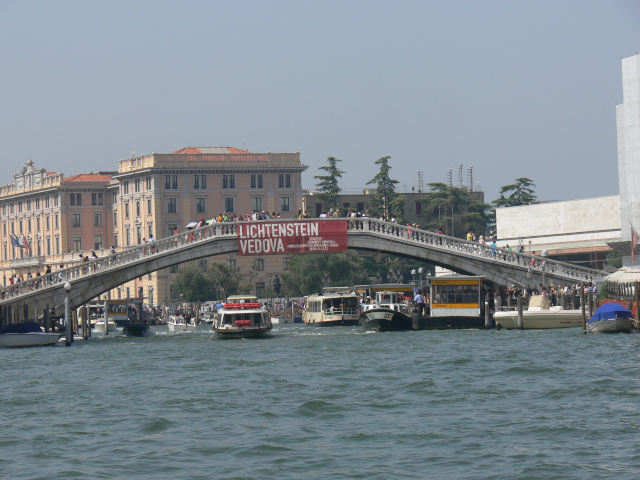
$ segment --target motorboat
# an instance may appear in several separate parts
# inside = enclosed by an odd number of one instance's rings
[[[257,300],[257,298],[244,296],[241,298],[228,298],[226,303],[219,309],[213,325],[213,330],[219,338],[259,338],[269,336],[273,327],[270,314]]]
[[[170,332],[178,333],[187,332],[193,332],[212,331],[213,319],[201,319],[197,324],[194,317],[187,320],[184,316],[173,316],[172,314],[167,322],[167,326]]]
[[[58,341],[60,337],[59,333],[45,333],[37,322],[26,322],[7,325],[0,329],[0,346],[13,347],[31,347],[38,346],[55,345]]]
[[[105,331],[105,324],[104,317],[103,317],[96,319],[94,324],[93,322],[92,328],[97,332],[101,332],[104,333]],[[112,331],[111,332],[116,330],[118,326],[115,321],[110,318],[109,319],[107,324],[108,330],[108,331]]]
[[[582,309],[565,310],[560,306],[550,306],[548,296],[538,295],[531,295],[528,308],[523,310],[522,321],[522,328],[519,324],[517,310],[506,310],[496,311],[493,316],[496,324],[508,329],[546,329],[576,327],[582,326]]]
[[[398,292],[392,291],[377,291],[374,304],[364,304],[360,317],[360,325],[364,331],[372,330],[381,332],[386,331],[411,330],[413,328],[411,315],[408,305],[400,300],[400,296]]]
[[[616,302],[612,302],[601,305],[587,322],[587,331],[591,333],[596,333],[605,332],[609,333],[620,332],[631,332],[634,328],[634,317],[631,311]]]

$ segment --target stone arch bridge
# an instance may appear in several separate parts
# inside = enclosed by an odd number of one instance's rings
[[[238,252],[238,223],[215,223],[201,228],[155,241],[152,254],[151,244],[128,247],[116,253],[45,275],[2,288],[0,303],[3,318],[33,318],[35,311],[42,312],[46,306],[55,307],[57,315],[62,311],[65,295],[64,284],[68,281],[71,287],[69,294],[71,306],[75,308],[108,291],[133,279],[173,265],[201,258]],[[555,284],[589,282],[604,276],[604,272],[481,244],[418,229],[368,218],[334,219],[270,220],[258,223],[293,222],[297,223],[316,222],[346,222],[347,228],[348,248],[368,252],[393,254],[412,259],[417,259],[445,267],[457,272],[482,276],[497,284]]]

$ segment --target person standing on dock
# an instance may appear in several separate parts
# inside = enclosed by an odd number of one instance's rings
[[[424,300],[422,296],[422,291],[418,290],[414,298],[414,302],[419,311],[420,316],[424,316]]]

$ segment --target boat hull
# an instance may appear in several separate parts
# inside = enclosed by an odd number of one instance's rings
[[[150,327],[148,324],[133,324],[125,324],[122,326],[123,330],[123,335],[127,336],[131,336],[142,337],[151,336]]]
[[[363,330],[368,331],[377,331],[381,332],[390,331],[412,330],[413,328],[411,317],[403,313],[387,308],[374,308],[362,312],[359,322]]]
[[[322,327],[343,326],[356,326],[360,324],[360,319],[359,318],[355,319],[330,319],[317,322],[304,322],[310,325]]]
[[[264,338],[270,336],[271,334],[272,327],[257,328],[245,327],[216,328],[214,326],[213,330],[218,338],[225,339],[252,338]]]
[[[611,319],[604,319],[587,323],[587,330],[591,333],[606,333],[627,332],[631,332],[634,328],[633,319],[629,318],[613,318]]]
[[[16,348],[53,345],[57,343],[61,335],[56,333],[32,332],[30,333],[8,333],[0,335],[0,346],[12,347]]]
[[[176,323],[167,322],[169,332],[177,333],[190,332],[204,332],[212,330],[212,323],[203,322],[195,325],[192,324]]]
[[[549,329],[578,327],[582,326],[582,314],[581,310],[560,310],[556,311],[523,311],[523,329]],[[517,311],[502,311],[494,313],[493,317],[496,323],[502,327],[508,329],[519,329],[518,319],[518,315]]]

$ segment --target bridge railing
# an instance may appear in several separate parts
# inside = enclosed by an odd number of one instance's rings
[[[411,227],[369,218],[348,219],[348,228],[354,230],[364,230],[376,232],[422,244],[426,244],[435,249],[452,250],[459,254],[464,255],[486,258],[507,264],[514,264],[544,273],[567,277],[579,282],[592,282],[603,273],[597,270],[568,264],[543,257],[486,244],[482,244],[478,242],[465,240]]]
[[[212,237],[231,236],[237,235],[237,223],[217,223],[190,230],[154,242],[133,246],[125,247],[113,253],[84,262],[77,262],[73,265],[65,268],[61,268],[53,272],[35,276],[4,287],[0,291],[0,299],[14,298],[31,293],[37,290],[60,287],[60,285],[88,275],[98,275],[108,270],[125,265],[151,255],[158,253],[181,248],[194,242],[198,242]]]

